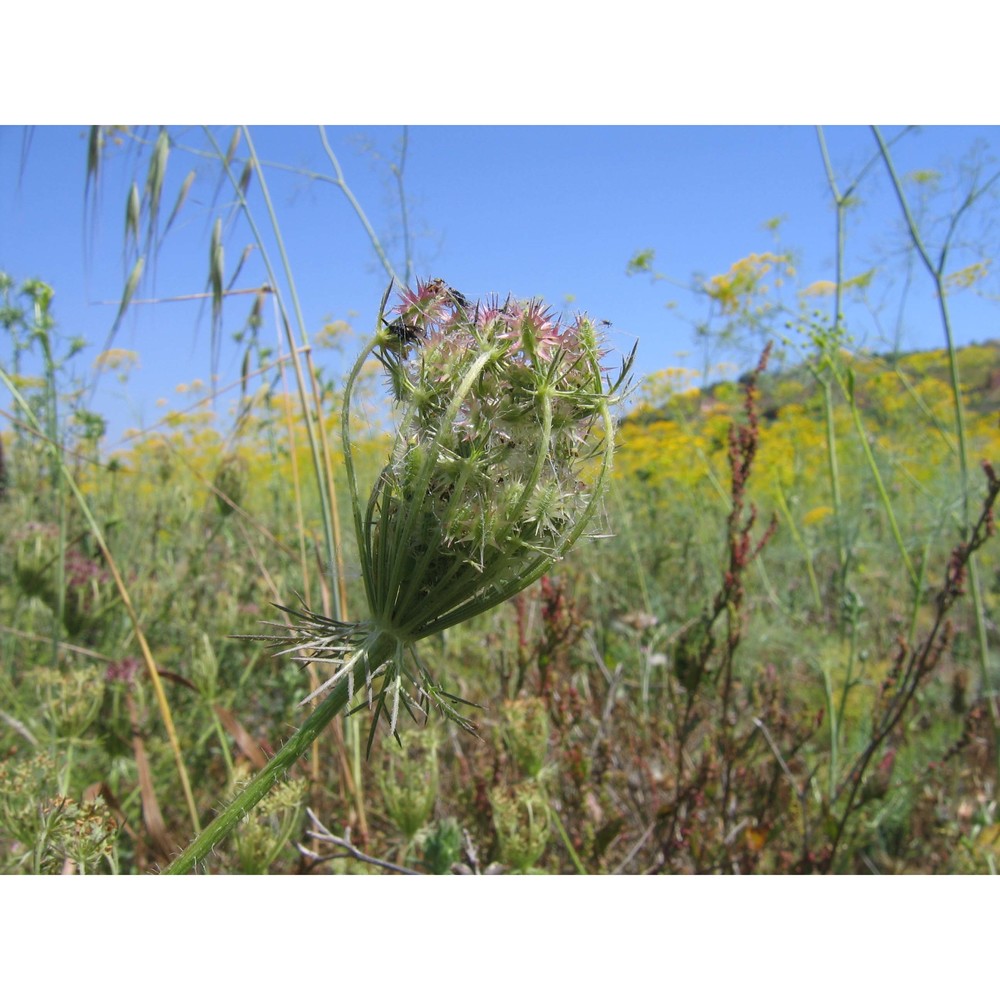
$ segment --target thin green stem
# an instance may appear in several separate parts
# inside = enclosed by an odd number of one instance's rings
[[[841,491],[833,405],[829,382],[813,371],[820,382],[824,396],[824,415],[827,449],[827,465],[837,529],[838,585],[842,594],[846,589],[849,557],[846,541],[846,531]],[[845,213],[847,202],[860,179],[860,175],[842,195],[827,147],[823,127],[817,127],[817,135],[827,180],[835,206],[835,277],[834,322],[839,346],[842,320],[843,262],[846,239]]]
[[[850,558],[846,538],[846,529],[839,466],[838,448],[835,419],[831,388],[828,380],[818,375],[824,398],[824,426],[826,442],[827,473],[830,481],[837,535],[838,587],[841,593],[846,589]]]
[[[959,367],[948,303],[948,295],[944,280],[947,257],[960,216],[972,206],[976,200],[1000,179],[1000,172],[995,173],[984,185],[971,190],[953,217],[936,264],[932,260],[911,211],[888,148],[878,127],[871,127],[906,223],[912,243],[933,282],[947,347],[961,474],[963,524],[967,530],[970,526],[970,493],[968,443]],[[969,576],[976,626],[981,684],[986,691],[990,688],[988,640],[985,623],[985,610],[977,559],[974,552],[969,560]],[[993,697],[988,700],[994,734],[1000,733],[1000,712]],[[1000,763],[1000,748],[996,757]]]
[[[797,527],[788,502],[784,487],[779,477],[775,477],[777,489],[776,494],[779,505],[791,532],[793,539],[802,552],[805,562],[815,609],[818,612],[822,611],[822,600],[815,571],[812,551],[806,543]]]
[[[886,489],[866,432],[856,399],[853,374],[845,382],[835,367],[831,366],[838,384],[847,398],[855,428],[878,493],[890,525],[890,529],[909,577],[912,588],[917,588],[919,577],[913,565],[902,536],[891,500]]]
[[[342,192],[354,210],[366,233],[386,273],[393,281],[406,286],[406,281],[401,281],[364,211],[346,182],[339,161],[333,151],[327,136],[325,126],[319,126],[321,140],[324,150],[334,169],[336,176],[333,182]]]
[[[828,789],[828,802],[831,806],[836,795],[837,779],[839,764],[839,739],[840,739],[838,714],[835,708],[833,686],[829,668],[826,663],[822,663],[820,667],[824,683],[825,713],[828,720],[829,732]]]
[[[412,275],[413,266],[412,255],[412,245],[406,201],[404,179],[404,173],[408,148],[408,127],[403,125],[399,159],[399,163],[391,165],[391,169],[397,181],[398,195],[400,205],[402,238],[404,253],[404,283],[408,285]]]
[[[363,544],[366,536],[358,483],[354,462],[351,426],[351,412],[355,385],[370,354],[380,342],[380,333],[376,333],[363,348],[349,373],[344,390],[341,419],[342,447],[349,494],[359,547]],[[375,593],[370,559],[362,559],[363,578],[369,608],[374,607]],[[382,300],[377,327],[381,327],[381,316],[391,288],[391,283]]]
[[[914,247],[924,264],[933,282],[946,341],[952,390],[962,478],[961,482],[964,520],[968,524],[969,514],[968,450],[965,415],[961,394],[961,385],[957,354],[948,307],[948,297],[944,282],[943,268],[948,250],[947,241],[943,247],[938,265],[931,260],[911,211],[889,151],[877,126],[871,126],[888,172]]]
[[[224,759],[225,770],[227,778],[231,780],[234,772],[234,764],[227,737],[218,714],[214,710],[214,706],[209,702],[208,707],[211,714],[212,726]]]
[[[554,808],[549,811],[562,841],[578,874],[583,875],[587,875],[588,873],[579,856],[574,848],[564,825],[558,815],[557,811]]]

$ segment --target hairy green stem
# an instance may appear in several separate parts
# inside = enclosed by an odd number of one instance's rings
[[[348,699],[348,683],[345,677],[333,690],[296,733],[244,789],[192,843],[187,849],[164,870],[162,874],[185,874],[204,859],[233,829],[281,778],[290,767],[301,757],[330,721],[346,706]]]
[[[202,861],[234,828],[304,754],[329,723],[348,706],[350,692],[364,684],[367,664],[380,662],[380,657],[396,641],[380,633],[372,633],[356,653],[352,676],[345,676],[268,763],[176,860],[163,870],[163,874],[185,874]]]

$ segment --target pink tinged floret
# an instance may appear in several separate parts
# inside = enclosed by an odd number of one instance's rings
[[[395,311],[402,317],[411,322],[420,322],[427,325],[444,323],[452,317],[455,309],[453,300],[447,286],[436,279],[431,281],[418,283],[416,292],[404,288],[400,295],[401,302]]]
[[[531,331],[532,335],[538,339],[548,338],[558,334],[558,324],[553,318],[552,310],[539,300],[533,300],[528,303],[521,316],[521,323]]]
[[[501,338],[508,331],[512,323],[516,322],[517,306],[509,297],[502,302],[498,296],[494,295],[478,304],[475,314],[475,320],[478,327],[485,334],[495,327],[494,332],[502,331],[496,335]]]

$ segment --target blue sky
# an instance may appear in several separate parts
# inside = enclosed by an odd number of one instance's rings
[[[615,345],[625,350],[637,339],[639,374],[674,366],[697,367],[702,359],[691,325],[707,317],[706,301],[683,290],[695,275],[716,275],[749,253],[777,249],[764,223],[779,217],[781,248],[796,252],[799,285],[833,277],[834,217],[815,130],[805,126],[727,127],[410,127],[404,177],[417,276],[441,276],[469,296],[512,292],[611,321]],[[92,346],[75,364],[82,375],[108,337],[127,270],[122,251],[126,195],[135,160],[119,148],[108,159],[97,212],[84,222],[85,143],[83,127],[43,127],[33,130],[25,158],[22,127],[0,130],[0,268],[18,279],[40,277],[56,289],[55,314],[64,336],[82,335]],[[359,333],[369,330],[387,280],[351,207],[336,187],[269,166],[266,173],[310,333],[329,320],[347,319]],[[206,304],[166,302],[132,307],[113,344],[139,353],[140,365],[125,387],[105,376],[91,405],[110,419],[109,448],[127,427],[150,425],[179,400],[176,385],[210,377],[210,319]],[[850,313],[853,333],[875,350],[898,332],[905,348],[943,345],[933,298],[918,271],[900,324],[896,300],[905,276],[899,213],[882,166],[876,166],[864,180],[848,237],[847,274],[859,273],[878,260],[894,286],[886,293],[881,330],[864,308]],[[212,163],[184,152],[182,146],[206,146],[204,132],[176,129],[164,193],[165,217],[189,168],[199,171],[187,203],[135,298],[168,298],[206,291],[209,233],[217,216],[225,220],[226,280],[252,236],[231,219],[224,191],[216,200]],[[402,269],[399,205],[390,169],[402,132],[396,127],[336,126],[327,132],[348,184]],[[975,143],[990,176],[989,155],[998,152],[998,129],[944,126],[909,133],[893,148],[898,172],[937,169],[943,178],[926,220],[958,203],[949,185]],[[316,128],[282,126],[251,130],[260,160],[331,173]],[[877,150],[868,128],[840,126],[825,131],[831,155],[841,179],[851,178]],[[963,342],[998,336],[995,302],[967,291],[954,299],[958,338]],[[228,336],[242,325],[251,299],[238,296],[227,303],[219,371],[222,384],[237,376],[241,355]],[[997,234],[972,212],[954,268],[981,258]],[[625,273],[631,255],[651,247],[661,280]],[[354,341],[343,352],[321,351],[319,361],[334,371],[348,364]],[[250,288],[264,279],[255,254],[235,285]],[[275,342],[274,323],[269,315],[263,339]],[[259,187],[253,185],[250,202],[260,211]],[[990,275],[982,288],[995,296],[998,288]],[[232,129],[214,132],[225,148]],[[996,217],[997,199],[982,203]]]

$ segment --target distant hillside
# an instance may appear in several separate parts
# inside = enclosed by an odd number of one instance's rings
[[[951,397],[951,379],[947,350],[941,349],[893,354],[872,354],[860,352],[846,359],[855,375],[855,395],[861,410],[876,416],[886,392],[905,392],[907,384],[920,387],[920,395],[934,398],[943,393]],[[653,388],[643,393],[643,399],[625,416],[625,422],[648,423],[671,419],[697,420],[698,416],[743,404],[740,385],[748,377],[716,382],[699,389],[687,387],[682,372],[665,372],[652,376]],[[957,356],[966,410],[971,415],[983,415],[1000,411],[1000,338],[958,349]],[[822,406],[822,390],[806,363],[776,371],[766,371],[759,380],[759,411],[765,420],[777,420],[783,408],[793,405],[808,413],[817,411]]]

